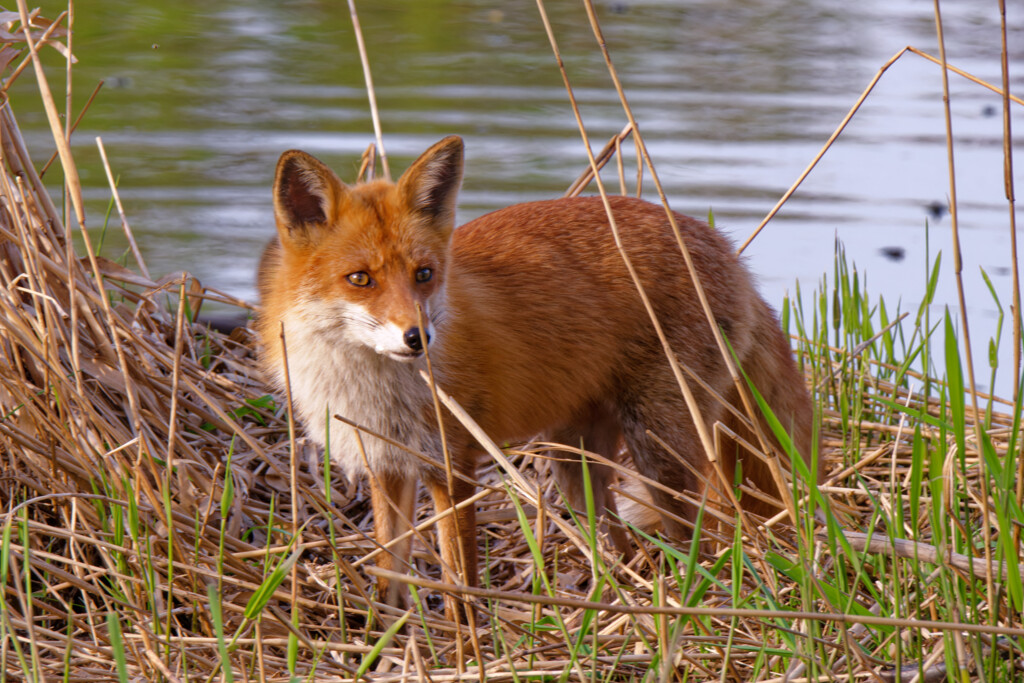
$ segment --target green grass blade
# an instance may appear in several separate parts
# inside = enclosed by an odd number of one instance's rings
[[[384,632],[371,649],[363,658],[354,676],[355,681],[362,678],[377,659],[382,651],[389,644],[396,634],[405,624],[413,613],[411,609],[398,619]]]
[[[303,548],[298,548],[287,558],[279,564],[261,584],[249,599],[244,612],[245,619],[255,620],[266,606],[272,596],[287,576],[292,567],[303,553]]]
[[[108,613],[106,617],[111,648],[113,652],[119,683],[128,683],[127,663],[125,653],[123,636],[119,619],[116,613],[112,611]]]

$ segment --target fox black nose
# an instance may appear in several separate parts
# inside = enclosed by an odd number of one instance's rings
[[[422,351],[424,346],[424,342],[429,343],[430,339],[429,333],[425,332],[421,334],[420,328],[416,327],[412,327],[404,333],[403,340],[407,347],[416,352]]]

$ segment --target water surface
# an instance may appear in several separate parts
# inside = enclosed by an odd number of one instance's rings
[[[347,4],[336,0],[232,0],[168,3],[151,0],[106,0],[76,6],[76,110],[101,79],[106,84],[72,141],[89,201],[89,227],[100,227],[110,195],[93,140],[102,135],[134,230],[154,276],[187,269],[207,285],[255,301],[253,274],[262,246],[273,231],[269,190],[276,158],[287,148],[311,151],[350,180],[373,132]],[[754,0],[732,1],[606,0],[597,4],[604,35],[674,209],[702,217],[713,211],[717,225],[741,243],[810,161],[880,67],[906,44],[937,54],[931,1]],[[358,7],[375,81],[387,152],[396,171],[444,134],[457,133],[466,139],[468,157],[459,221],[511,203],[560,195],[585,166],[586,156],[535,2],[363,0]],[[798,279],[806,296],[832,267],[835,239],[840,239],[873,294],[883,293],[890,309],[915,310],[924,290],[927,259],[944,252],[940,302],[955,303],[949,218],[942,210],[950,193],[939,68],[909,54],[893,65],[836,146],[747,252],[765,295],[776,307]],[[1006,306],[1010,296],[1008,205],[1004,197],[1001,98],[955,76],[950,83],[965,281],[976,347],[995,333],[996,307],[979,274],[984,267]],[[588,130],[598,148],[627,121],[580,3],[546,2]],[[997,3],[943,1],[948,60],[992,83],[1000,83]],[[53,146],[28,73],[12,93],[13,106],[39,161],[48,157]],[[1024,17],[1011,2],[1011,90],[1024,93]],[[114,258],[125,248],[114,230],[105,239],[105,253]],[[1024,130],[1024,108],[1015,107],[1013,129]],[[59,61],[50,58],[55,89],[62,78]],[[43,4],[44,15],[54,16],[63,6]],[[629,170],[629,191],[635,192],[635,170]]]

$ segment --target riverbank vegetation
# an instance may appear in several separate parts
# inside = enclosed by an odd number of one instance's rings
[[[1021,371],[997,366],[999,344],[1020,347],[1019,292],[990,291],[998,309],[1007,313],[992,344],[990,368],[973,368],[963,350],[965,318],[931,305],[936,282],[957,275],[956,254],[931,254],[915,276],[929,283],[926,300],[908,311],[869,290],[838,244],[833,265],[816,287],[801,287],[781,309],[819,411],[825,479],[819,484],[796,475],[796,513],[773,520],[733,519],[731,511],[705,510],[737,525],[699,545],[680,546],[634,531],[638,555],[624,564],[599,537],[591,516],[567,512],[547,471],[546,448],[533,443],[498,450],[482,476],[479,523],[484,572],[481,588],[470,592],[440,583],[429,503],[420,504],[410,611],[401,613],[374,601],[372,560],[376,554],[366,484],[333,477],[291,422],[285,398],[269,394],[255,361],[253,334],[243,325],[226,334],[201,323],[205,301],[245,306],[182,272],[161,278],[149,273],[111,180],[110,212],[86,217],[67,135],[79,111],[62,112],[62,95],[51,91],[36,53],[62,40],[62,20],[31,19],[30,44],[21,17],[5,14],[4,80],[35,78],[54,134],[52,148],[29,149],[8,100],[0,109],[0,582],[0,677],[21,680],[510,680],[757,680],[1018,680],[1024,659],[1024,575],[1020,562],[1022,512],[1021,403],[973,392],[975,375]],[[441,605],[445,593],[460,595],[474,606],[471,625],[446,622]],[[593,163],[613,162],[622,145],[643,148],[631,125]],[[117,229],[131,246],[127,253],[108,253],[103,236]],[[46,173],[53,152],[65,186],[50,186]]]

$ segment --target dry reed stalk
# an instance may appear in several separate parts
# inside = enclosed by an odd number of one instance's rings
[[[390,180],[391,175],[383,140],[379,114],[376,99],[376,93],[373,83],[368,56],[354,0],[348,0],[350,14],[364,76],[375,135],[377,154],[379,158],[385,179]]]
[[[967,389],[973,411],[973,425],[977,444],[982,443],[980,414],[969,321],[962,272],[962,253],[959,226],[956,174],[949,82],[943,24],[939,0],[934,0],[934,14],[941,66],[942,86],[942,99],[946,137],[947,163],[949,179],[949,203],[955,276],[960,317],[959,321],[963,331],[963,344],[968,383]],[[995,589],[992,568],[992,530],[987,521],[990,517],[989,477],[980,477],[982,492],[980,498],[982,517],[986,522],[980,525],[984,543],[985,565],[985,581],[988,594],[993,595]],[[988,607],[990,620],[996,620],[997,605],[990,601]]]
[[[753,432],[757,439],[765,461],[774,478],[785,508],[789,511],[791,520],[798,527],[798,518],[781,464],[774,449],[769,447],[769,441],[758,419],[758,410],[755,406],[747,383],[741,375],[719,325],[715,319],[703,285],[694,266],[688,246],[683,238],[661,182],[647,148],[617,72],[612,60],[591,0],[583,0],[592,31],[601,51],[621,104],[631,127],[637,152],[645,163],[685,263],[710,329],[739,396]],[[738,510],[742,525],[747,523],[746,514],[740,507],[732,492],[731,485],[717,460],[717,450],[705,443],[705,451],[714,465],[726,495],[725,500],[732,505],[732,509]],[[702,419],[698,411],[694,411],[689,389],[680,377],[680,386],[687,398],[688,407],[700,432]],[[663,336],[662,341],[674,370],[675,365],[672,352]],[[651,310],[652,322],[661,335],[659,323]],[[606,202],[606,209],[611,221],[611,211]]]
[[[682,394],[707,458],[721,479],[724,488],[731,496],[732,490],[719,463],[712,436],[699,408],[684,372],[664,333],[663,329],[629,256],[623,247],[617,222],[608,202],[608,198],[573,89],[569,80],[543,0],[537,0],[538,9],[562,77],[589,162],[591,174],[604,204],[611,232],[620,255],[665,353],[668,362]],[[725,346],[685,243],[682,239],[673,213],[669,208],[659,183],[654,179],[666,211],[666,215],[675,235],[693,284],[712,331],[732,376],[738,380],[738,374],[732,359]],[[605,50],[605,57],[637,143],[638,152],[647,162],[653,177],[653,166],[645,152],[638,129]],[[585,3],[596,36],[603,49],[604,44],[599,34],[591,5]],[[757,421],[753,420],[753,426],[763,445],[765,441]],[[749,397],[745,388],[740,387],[740,394],[746,403]],[[740,510],[741,520],[747,515],[732,499],[733,508]],[[788,498],[787,487],[780,482],[779,489]]]
[[[822,147],[793,183],[785,192],[738,249],[739,254],[743,252],[792,196],[836,141],[856,114],[887,70],[907,53],[915,54],[994,92],[1017,104],[1024,105],[1024,100],[1011,94],[1007,91],[950,64],[932,56],[912,46],[908,46],[901,49],[882,65]]]

